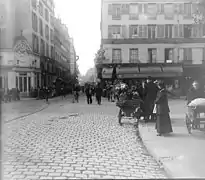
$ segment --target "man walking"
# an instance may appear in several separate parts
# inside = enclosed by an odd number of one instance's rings
[[[88,85],[85,91],[87,99],[87,103],[89,104],[92,104],[92,87],[91,89],[90,85]]]
[[[95,90],[96,98],[98,105],[101,105],[102,89],[100,86],[100,84],[98,84]]]

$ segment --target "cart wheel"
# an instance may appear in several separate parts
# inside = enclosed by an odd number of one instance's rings
[[[191,126],[191,122],[188,116],[186,114],[186,123],[187,129],[189,134],[191,134],[191,128],[192,130]]]
[[[121,126],[122,126],[122,122],[121,121],[122,117],[122,113],[121,108],[118,115],[118,121]]]

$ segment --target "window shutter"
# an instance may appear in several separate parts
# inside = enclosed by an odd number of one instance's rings
[[[139,13],[142,13],[142,4],[138,4]]]
[[[127,36],[126,25],[122,25],[122,36],[123,38],[127,38]]]
[[[122,15],[126,15],[129,14],[129,4],[122,4],[122,8],[121,6],[122,11]]]
[[[179,4],[174,4],[174,13],[177,13],[178,15],[179,11]]]
[[[147,13],[148,9],[148,4],[144,4],[144,13]]]
[[[174,25],[174,35],[175,39],[177,37],[179,37],[179,26],[178,25]]]
[[[108,4],[108,15],[112,15],[113,13],[113,5],[112,4]]]
[[[157,4],[157,14],[160,14],[161,12],[161,4]]]
[[[188,60],[192,60],[192,48],[188,48],[188,54],[189,52]]]
[[[184,14],[184,4],[182,3],[180,4],[179,5],[179,13]]]
[[[164,4],[161,4],[161,14],[165,13],[164,12]]]
[[[129,37],[132,38],[132,29],[133,29],[131,24],[129,27]]]
[[[108,26],[108,38],[111,39],[112,37],[112,26]]]

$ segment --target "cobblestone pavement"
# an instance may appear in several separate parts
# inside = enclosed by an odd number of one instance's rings
[[[97,112],[106,108],[97,106],[92,110],[95,107],[89,106],[86,113],[85,105],[79,104],[71,104],[69,105],[64,102],[64,104],[53,106],[43,111],[20,120],[5,124],[4,129],[4,134],[2,138],[4,141],[4,157],[3,161],[4,167],[4,178],[9,180],[18,179],[16,180],[45,179],[104,179],[108,178],[115,179],[159,178],[165,178],[166,176],[164,172],[152,157],[147,152],[138,137],[137,132],[132,123],[127,123],[123,126],[118,125],[116,116],[107,113]],[[78,108],[79,116],[71,116],[68,112]],[[112,106],[109,111],[114,111]]]

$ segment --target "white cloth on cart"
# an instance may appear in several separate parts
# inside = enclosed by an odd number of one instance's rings
[[[188,107],[204,107],[205,109],[205,98],[198,98],[196,99],[195,99],[188,104]]]

